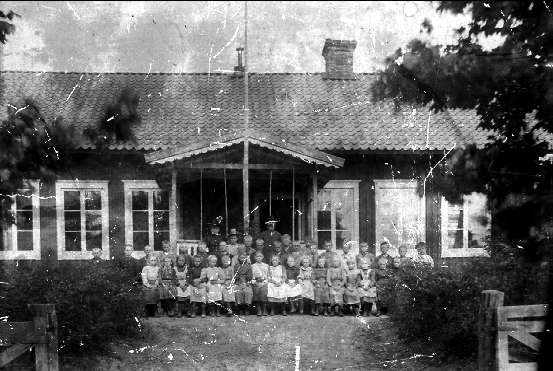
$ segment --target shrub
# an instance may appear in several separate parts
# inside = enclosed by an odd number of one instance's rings
[[[136,277],[133,271],[122,268],[113,262],[108,261],[95,265],[88,261],[84,262],[62,262],[58,267],[52,267],[45,264],[20,263],[11,267],[6,267],[0,275],[0,280],[5,283],[2,295],[5,299],[0,302],[0,316],[8,316],[10,321],[30,320],[27,303],[52,303],[56,305],[60,351],[70,353],[94,350],[106,350],[106,344],[119,337],[137,335],[142,329],[138,318],[142,310],[139,287],[134,284]]]

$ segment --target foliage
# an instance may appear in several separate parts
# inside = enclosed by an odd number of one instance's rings
[[[110,261],[103,262],[97,265],[85,260],[85,262],[73,262],[55,267],[27,262],[19,262],[16,266],[6,267],[0,275],[0,281],[8,283],[2,285],[4,298],[0,303],[0,313],[11,321],[30,320],[26,308],[28,303],[51,303],[56,304],[60,350],[65,353],[73,353],[105,350],[109,342],[123,336],[135,336],[140,333],[142,324],[137,320],[142,310],[139,286],[133,285],[137,277],[132,269],[125,269]]]
[[[7,41],[7,36],[15,32],[15,26],[12,22],[15,17],[20,17],[19,15],[10,10],[9,12],[5,13],[2,11],[0,11],[0,43],[5,44]]]

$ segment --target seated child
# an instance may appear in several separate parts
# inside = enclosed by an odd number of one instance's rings
[[[325,257],[322,255],[318,258],[316,267],[313,271],[314,294],[315,310],[314,315],[318,317],[321,307],[323,310],[323,315],[328,317],[328,307],[330,303],[329,289],[327,281],[327,271]]]
[[[158,289],[159,281],[159,268],[156,264],[158,259],[154,256],[150,255],[147,261],[147,265],[143,267],[142,271],[141,276],[143,287],[143,295],[145,307],[145,311],[147,316],[151,317],[155,316],[158,300],[159,302],[159,293]]]
[[[267,316],[267,296],[268,272],[269,268],[268,264],[263,262],[263,255],[262,251],[258,251],[255,255],[255,262],[252,266],[252,274],[253,278],[252,282],[253,296],[253,302],[257,309],[257,315],[260,316],[262,315]]]
[[[356,268],[354,260],[348,260],[347,265],[348,269],[346,271],[346,286],[344,290],[344,300],[345,304],[350,308],[351,313],[357,316],[359,315],[360,299],[358,288],[360,280],[360,271]]]
[[[305,251],[303,255],[309,257],[310,261],[310,266],[315,268],[318,264],[317,263],[319,251],[318,253],[318,243],[315,241],[311,240],[307,240],[306,243]]]
[[[211,254],[208,258],[208,267],[202,269],[200,279],[205,283],[206,287],[208,311],[211,316],[219,316],[220,314],[219,307],[220,309],[220,303],[222,299],[221,283],[223,280],[222,270],[217,265],[217,257]]]
[[[372,313],[376,315],[376,297],[375,274],[374,269],[370,268],[371,267],[367,261],[363,261],[361,264],[361,269],[360,273],[361,277],[358,290],[361,302],[361,310],[364,316],[369,316],[369,308]]]
[[[361,267],[362,263],[362,261],[366,261],[369,265],[370,267],[374,267],[376,258],[373,253],[369,252],[369,246],[367,242],[361,242],[359,246],[359,253],[356,257],[357,267]]]
[[[196,317],[197,305],[200,304],[201,308],[201,313],[202,317],[205,317],[205,313],[207,298],[205,285],[201,279],[202,265],[203,257],[197,255],[193,257],[193,262],[192,266],[188,269],[188,283],[190,286],[190,298],[189,317]]]
[[[331,307],[330,316],[334,315],[335,310],[337,315],[343,316],[342,309],[343,302],[344,288],[346,280],[346,271],[342,268],[342,264],[341,260],[339,256],[335,256],[333,260],[333,264],[331,268],[328,268],[327,277],[327,282],[329,286],[329,290],[331,302]]]
[[[178,283],[177,288],[177,315],[180,317],[184,316],[188,309],[190,290],[189,286],[187,282],[188,268],[186,261],[187,260],[185,255],[179,255],[176,260],[176,264],[174,267],[175,275]]]
[[[178,282],[176,276],[175,271],[172,266],[172,258],[169,256],[164,256],[162,262],[160,269],[160,273],[159,296],[161,304],[162,309],[165,315],[172,317],[175,315],[174,310],[176,299],[177,291],[176,287]]]
[[[321,253],[319,256],[319,259],[322,255],[323,256],[325,257],[325,261],[327,265],[326,267],[328,268],[332,267],[334,259],[334,257],[338,256],[337,252],[333,249],[332,242],[328,240],[324,241],[324,245],[325,252]]]
[[[252,269],[250,264],[246,262],[247,254],[239,254],[238,263],[234,268],[235,276],[235,301],[237,306],[237,310],[243,315],[249,314],[249,310],[252,302],[253,294],[251,286],[252,276]]]
[[[226,255],[222,257],[222,281],[223,279],[222,288],[222,305],[227,314],[227,316],[231,316],[233,313],[233,307],[235,302],[234,279],[234,269],[231,263],[230,256]]]
[[[285,288],[286,273],[284,267],[280,263],[280,257],[274,254],[271,258],[271,265],[268,271],[268,290],[267,297],[270,304],[270,315],[275,315],[275,306],[279,305],[282,310],[282,315],[287,315],[285,306],[287,297],[286,286]]]
[[[388,267],[388,259],[384,258],[378,259],[378,268],[375,273],[376,286],[377,296],[377,311],[376,316],[380,316],[382,314],[387,313],[390,300],[390,294],[386,291],[391,275],[390,270]]]
[[[313,276],[313,268],[309,265],[311,264],[311,260],[309,256],[303,256],[299,270],[298,280],[299,280],[302,291],[301,296],[300,314],[303,314],[303,308],[307,306],[311,309],[311,314],[314,315],[315,313],[315,306],[313,302],[314,298],[314,287],[312,282]]]
[[[219,244],[218,252],[217,259],[218,257],[217,266],[222,266],[222,260],[223,256],[228,256],[230,260],[231,258],[231,257],[229,253],[228,246],[225,241],[221,241]]]
[[[296,310],[296,305],[299,305],[301,313],[303,310],[303,303],[301,299],[302,288],[298,281],[299,269],[296,265],[294,257],[290,253],[287,257],[285,269],[286,278],[285,283],[286,293],[290,308],[289,312],[293,314]]]
[[[209,256],[207,244],[203,241],[199,241],[201,242],[198,245],[198,251],[196,255],[194,256],[197,256],[201,258],[201,267],[204,268],[208,266],[208,256]]]

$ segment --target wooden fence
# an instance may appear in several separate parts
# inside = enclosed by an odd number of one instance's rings
[[[58,349],[57,326],[57,320],[55,308],[54,304],[31,304],[28,306],[33,315],[33,320],[26,322],[0,322],[0,345],[4,347],[10,346],[0,353],[0,368],[5,366],[19,356],[34,347],[35,355],[35,366],[37,371],[58,371]]]
[[[484,290],[481,295],[481,299],[478,323],[478,366],[479,370],[521,371],[526,370],[537,370],[537,363],[532,356],[538,353],[542,341],[534,335],[545,331],[545,318],[548,309],[546,304],[517,306],[503,306],[504,298],[503,292],[494,290]],[[514,340],[513,347],[519,350],[509,349],[509,337]],[[521,348],[529,351],[521,352]]]

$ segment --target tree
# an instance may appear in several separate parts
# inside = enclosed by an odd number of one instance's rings
[[[15,26],[12,22],[15,17],[20,17],[19,15],[10,10],[9,12],[5,13],[2,11],[0,11],[0,43],[5,44],[7,40],[7,36],[15,32]]]
[[[393,98],[399,106],[405,102],[430,106],[433,110],[464,109],[475,110],[480,118],[479,127],[489,132],[489,141],[481,148],[474,144],[456,149],[446,161],[433,172],[433,183],[449,201],[459,201],[462,195],[476,191],[487,193],[491,208],[496,211],[495,220],[511,239],[526,238],[528,243],[524,244],[527,257],[534,255],[536,242],[544,242],[544,221],[553,215],[553,163],[547,159],[552,150],[553,132],[553,3],[549,1],[514,2],[440,1],[437,8],[438,12],[467,13],[471,16],[470,24],[457,30],[458,41],[451,45],[434,45],[422,40],[414,40],[385,60],[385,68],[379,75],[373,91],[375,99]],[[553,267],[551,248],[542,248],[541,259],[550,259],[549,264]],[[550,349],[553,341],[550,331],[543,340],[542,349]],[[499,45],[487,48],[488,36],[500,38]],[[426,20],[421,27],[428,32],[433,31],[430,23]],[[550,314],[547,328],[552,329],[553,323]]]

